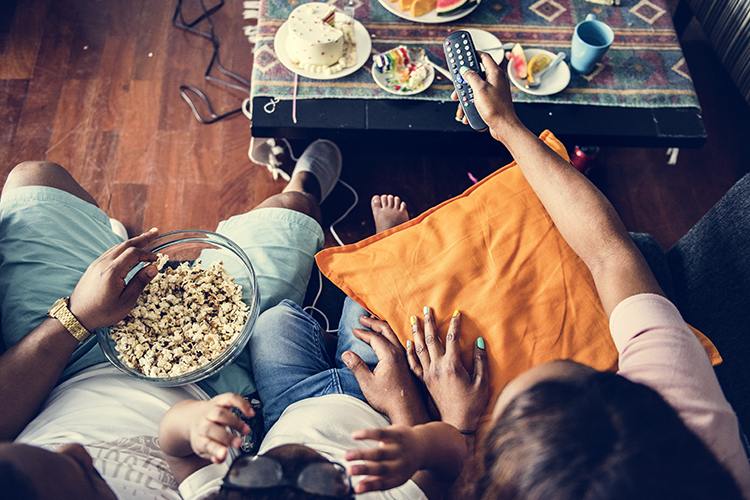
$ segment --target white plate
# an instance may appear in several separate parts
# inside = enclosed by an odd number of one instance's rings
[[[549,72],[545,73],[540,86],[527,89],[525,86],[525,79],[518,79],[516,73],[513,63],[509,63],[507,69],[509,77],[514,85],[523,91],[530,94],[543,96],[555,94],[566,88],[571,78],[570,69],[564,60]],[[530,49],[523,49],[527,60],[528,61],[537,54],[546,53],[553,59],[557,54],[541,49]]]
[[[385,74],[376,69],[375,65],[373,65],[371,71],[373,78],[377,85],[388,92],[398,95],[407,96],[420,93],[428,88],[433,82],[435,75],[435,71],[432,65],[427,64],[428,73],[421,85],[417,89],[406,91],[397,90],[389,85],[386,79]]]
[[[438,16],[436,9],[433,10],[422,16],[416,17],[412,16],[409,11],[401,11],[398,5],[398,1],[392,2],[389,0],[378,0],[381,5],[387,10],[397,16],[410,21],[429,24],[444,23],[453,21],[464,17],[474,11],[478,6],[481,0],[478,1],[474,6],[450,16]]]
[[[474,43],[476,50],[486,52],[493,58],[498,65],[500,65],[504,58],[505,51],[502,49],[500,40],[494,35],[486,31],[472,28],[468,28],[463,31],[468,31],[470,34]],[[496,49],[488,51],[487,49],[492,49]]]
[[[274,49],[279,60],[286,68],[299,75],[313,79],[324,80],[328,80],[337,79],[352,74],[364,65],[371,57],[372,44],[370,36],[365,27],[358,20],[353,21],[355,34],[357,55],[357,61],[355,65],[347,68],[339,72],[331,74],[317,73],[302,69],[293,63],[289,58],[286,52],[286,40],[288,32],[288,21],[281,25],[276,33],[274,40]],[[337,12],[336,17],[344,15]]]

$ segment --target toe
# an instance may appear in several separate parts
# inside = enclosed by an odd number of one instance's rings
[[[374,208],[383,208],[382,202],[381,200],[381,196],[377,195],[374,195],[371,201],[372,204]]]

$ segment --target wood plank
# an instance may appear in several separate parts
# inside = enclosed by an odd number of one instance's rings
[[[45,17],[51,0],[29,0],[21,2],[16,8],[8,34],[5,38],[0,57],[0,79],[30,79],[32,75],[43,34]]]
[[[45,155],[45,159],[59,164],[66,168],[75,176],[83,170],[89,140],[92,140],[91,122],[94,110],[92,104],[97,86],[95,81],[87,80],[69,79],[64,82],[47,150]]]
[[[148,196],[149,186],[144,183],[124,183],[116,181],[108,186],[110,195],[105,200],[97,199],[101,207],[109,216],[118,220],[124,224],[127,230],[129,235],[134,236],[143,232],[153,226],[146,226],[144,219]]]
[[[4,161],[0,165],[0,172],[2,183],[15,164],[8,161],[12,156],[12,146],[16,133],[18,124],[29,84],[29,80],[0,80],[0,157]]]
[[[168,30],[172,29],[171,18],[174,9],[173,2],[147,1],[142,4],[136,38],[137,42],[133,62],[133,69],[131,78],[135,80],[161,81],[165,62],[169,56],[166,44]],[[191,65],[190,61],[183,62]]]
[[[10,163],[16,164],[22,161],[44,159],[52,132],[58,105],[63,85],[63,76],[67,71],[67,63],[73,35],[73,28],[58,16],[60,4],[55,3],[50,8],[45,23],[44,36],[39,50],[33,77],[30,81],[12,147],[12,152],[8,159]]]
[[[122,130],[125,110],[127,106],[129,96],[131,67],[135,46],[135,37],[109,36],[105,42],[101,63],[101,70],[98,80],[98,85],[94,105],[96,109],[91,126],[96,129],[105,131]]]
[[[159,93],[160,81],[136,80],[131,81],[127,106],[125,110],[122,135],[120,141],[119,153],[115,168],[114,181],[137,184],[150,181],[151,172],[154,167],[154,154],[159,112]]]

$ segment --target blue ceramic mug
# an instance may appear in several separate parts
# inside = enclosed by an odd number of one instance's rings
[[[587,15],[586,19],[578,24],[575,28],[572,40],[571,51],[571,67],[581,74],[587,74],[591,72],[595,65],[605,54],[614,40],[614,34],[612,29],[606,24],[600,21],[596,20],[594,13]]]

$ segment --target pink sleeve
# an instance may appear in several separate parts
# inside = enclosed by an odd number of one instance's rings
[[[702,439],[720,461],[735,477],[745,497],[750,499],[750,466],[739,438],[739,431],[736,416],[724,396],[709,359],[699,341],[687,326],[675,306],[664,297],[652,294],[640,294],[622,301],[614,310],[610,319],[610,329],[619,354],[619,373],[632,381],[645,384],[657,391],[678,413],[687,426]]]

